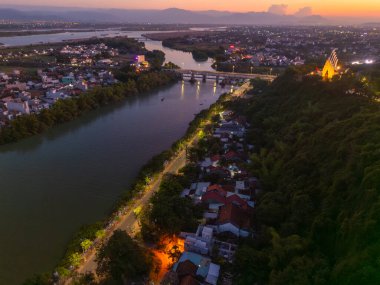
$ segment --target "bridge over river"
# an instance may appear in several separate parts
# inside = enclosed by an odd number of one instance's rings
[[[220,80],[218,79],[255,79],[257,78],[268,81],[272,81],[278,76],[274,75],[263,74],[245,73],[226,72],[212,71],[204,71],[184,69],[176,69],[175,72],[180,74],[184,77],[190,77],[191,79],[202,78],[203,81],[206,81],[208,79],[212,79],[218,81]]]

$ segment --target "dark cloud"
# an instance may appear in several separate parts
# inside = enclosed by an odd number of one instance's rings
[[[282,4],[277,4],[273,5],[268,8],[268,12],[274,14],[281,15],[285,15],[287,11],[288,5]]]
[[[311,7],[302,7],[304,8],[300,8],[295,14],[295,16],[303,17],[307,16],[311,16],[313,14],[312,9]]]

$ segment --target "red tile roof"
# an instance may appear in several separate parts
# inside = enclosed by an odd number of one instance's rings
[[[200,284],[195,278],[190,275],[186,275],[188,276],[183,277],[180,281],[179,285],[198,285]]]
[[[248,211],[237,205],[233,203],[229,203],[226,205],[221,207],[219,212],[218,219],[218,223],[220,224],[231,223],[237,227],[240,228],[249,228],[250,226],[250,218],[249,211]]]
[[[196,265],[189,260],[187,260],[185,261],[180,263],[178,266],[176,271],[179,277],[189,275],[195,276],[198,268]]]
[[[207,189],[207,191],[217,190],[218,191],[225,192],[225,191],[222,186],[217,184],[212,184],[214,185],[210,185]]]
[[[227,204],[234,203],[238,205],[244,209],[248,209],[248,205],[246,201],[238,196],[238,195],[234,194],[228,197],[227,198],[227,193],[221,185],[214,184],[214,185],[209,186],[206,193],[202,195],[202,201],[205,203],[217,202],[225,205]]]
[[[207,191],[202,197],[202,201],[205,203],[217,202],[219,203],[226,204],[226,194],[224,191],[210,190],[211,191]]]
[[[240,158],[239,154],[234,151],[228,151],[224,156],[227,160],[229,159],[236,158]]]
[[[221,158],[221,156],[219,155],[215,155],[211,157],[211,161],[215,162],[220,160]]]
[[[235,194],[232,195],[228,197],[227,198],[227,203],[234,203],[238,205],[244,209],[248,209],[248,206],[247,201],[246,201],[237,195]]]

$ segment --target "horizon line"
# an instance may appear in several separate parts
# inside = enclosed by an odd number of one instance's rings
[[[244,11],[222,10],[212,9],[198,10],[188,9],[175,7],[159,8],[151,8],[153,9],[145,8],[137,8],[115,7],[96,7],[74,6],[57,6],[53,5],[49,6],[28,4],[25,5],[19,4],[4,3],[6,4],[0,4],[0,8],[15,8],[13,9],[22,8],[40,8],[45,9],[54,8],[73,9],[96,10],[113,10],[146,11],[154,11],[177,10],[187,11],[194,12],[210,12],[233,13],[239,13],[243,14],[254,13],[264,13],[277,15],[282,16],[293,16],[297,13],[289,13],[281,14],[271,13],[266,10],[254,11]],[[361,19],[364,17],[374,18],[379,16],[376,15],[353,15],[337,14],[333,15],[329,14],[322,14],[314,13],[308,16],[320,16],[328,19],[337,18],[342,18]]]

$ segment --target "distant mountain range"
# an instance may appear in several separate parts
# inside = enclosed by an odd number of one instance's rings
[[[162,10],[134,10],[112,9],[95,9],[73,8],[39,7],[5,7],[0,5],[0,20],[17,20],[21,21],[40,20],[53,20],[106,23],[143,23],[166,24],[206,24],[239,25],[243,24],[248,25],[286,25],[309,24],[317,25],[318,24],[327,24],[329,20],[317,15],[302,17],[291,15],[281,15],[264,12],[249,12],[243,13],[216,11],[192,11],[173,8]]]

